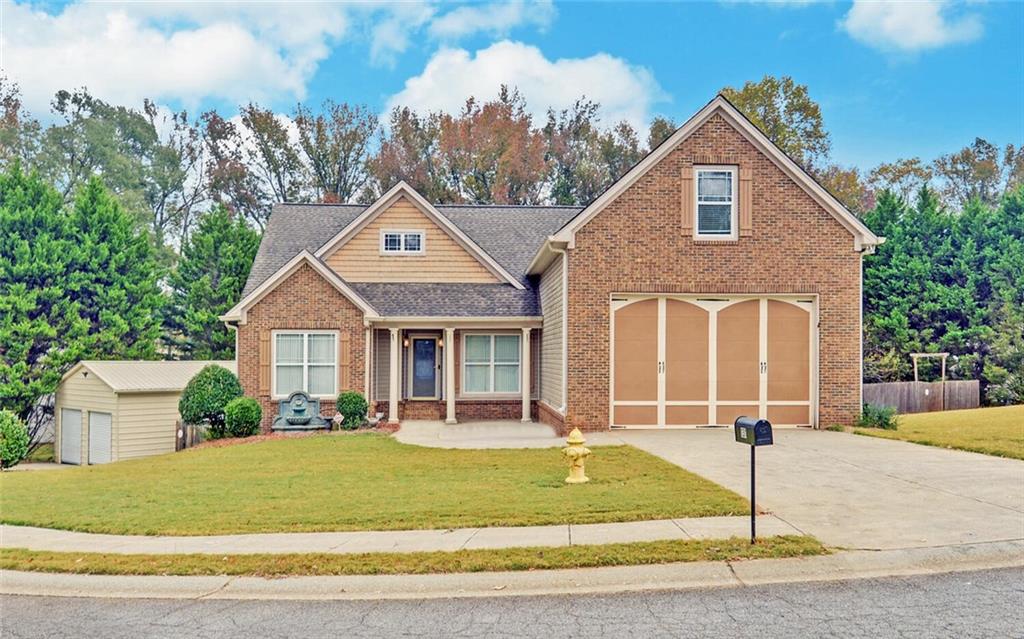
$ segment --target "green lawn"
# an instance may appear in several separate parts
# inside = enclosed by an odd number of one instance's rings
[[[170,555],[147,555],[34,551],[19,549],[0,549],[0,569],[88,574],[127,575],[222,575],[276,577],[303,575],[409,574],[494,571],[512,571],[626,565],[641,565],[680,562],[792,557],[827,554],[827,550],[814,538],[805,536],[779,536],[759,539],[757,545],[751,545],[748,539],[682,540],[557,547],[537,547],[405,553],[240,555],[200,554]]]
[[[590,484],[570,486],[563,483],[568,469],[558,449],[506,450],[444,450],[405,445],[380,434],[318,436],[193,450],[138,460],[52,472],[3,473],[0,477],[0,522],[115,534],[186,535],[268,532],[409,529],[609,522],[664,518],[746,514],[749,503],[736,493],[629,446],[596,447],[587,465]]]
[[[1024,405],[905,415],[900,416],[898,430],[892,431],[873,429],[854,429],[857,434],[894,439],[934,446],[958,449],[1011,458],[1024,459]]]

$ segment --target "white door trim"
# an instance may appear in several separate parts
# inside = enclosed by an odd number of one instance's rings
[[[421,401],[440,400],[439,387],[439,381],[442,371],[438,371],[438,336],[435,334],[419,334],[411,333],[407,336],[409,340],[409,347],[407,350],[409,360],[407,368],[408,400]],[[429,340],[434,342],[434,393],[430,396],[416,396],[414,382],[415,352],[415,340]]]

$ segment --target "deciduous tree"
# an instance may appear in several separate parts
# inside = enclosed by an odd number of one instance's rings
[[[321,113],[315,115],[306,107],[300,104],[296,110],[295,124],[298,131],[298,142],[309,168],[317,198],[322,201],[337,202],[349,202],[356,196],[366,183],[368,176],[366,163],[368,158],[369,145],[378,127],[377,116],[365,106],[351,106],[345,103],[339,104],[327,99],[321,107]]]
[[[811,99],[806,85],[797,84],[791,77],[785,76],[781,78],[767,75],[757,82],[748,81],[740,88],[726,87],[720,92],[792,159],[809,172],[828,157],[831,146],[830,138],[824,125],[819,105]]]

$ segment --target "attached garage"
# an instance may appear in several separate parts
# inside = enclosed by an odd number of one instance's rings
[[[613,295],[611,303],[611,426],[644,428],[731,425],[738,415],[758,416],[778,425],[811,426],[817,423],[817,312],[815,296],[709,296],[643,296]]]
[[[56,392],[55,411],[56,425],[55,456],[61,463],[78,464],[99,464],[175,451],[178,400],[183,389],[194,375],[209,364],[216,364],[235,372],[235,361],[83,361],[72,368],[63,378]]]

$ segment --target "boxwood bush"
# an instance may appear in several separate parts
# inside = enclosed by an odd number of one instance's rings
[[[248,437],[258,434],[262,417],[262,408],[257,401],[249,397],[239,397],[229,401],[224,410],[226,431],[231,437]]]
[[[184,422],[192,424],[204,424],[208,425],[207,434],[210,438],[220,438],[226,436],[225,407],[232,400],[242,396],[242,388],[238,379],[231,371],[216,365],[208,365],[191,379],[181,395],[179,402],[179,412]]]
[[[26,425],[11,411],[5,409],[0,411],[0,468],[9,468],[14,466],[24,459],[28,452],[29,446],[29,436]]]
[[[353,430],[359,427],[365,421],[368,409],[368,405],[367,401],[362,394],[354,391],[347,391],[339,394],[337,401],[337,411],[342,415],[343,419],[341,427],[347,430]]]

